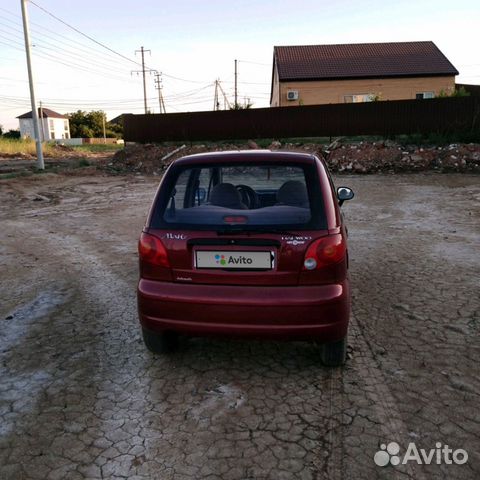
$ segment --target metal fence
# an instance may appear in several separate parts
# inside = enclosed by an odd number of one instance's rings
[[[417,100],[382,101],[353,104],[335,104],[308,106],[268,108],[242,110],[142,115],[124,114],[124,139],[128,142],[194,141],[240,139],[372,135],[383,135],[445,133],[480,130],[480,97],[459,97]]]

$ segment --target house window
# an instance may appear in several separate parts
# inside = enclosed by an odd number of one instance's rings
[[[50,130],[54,130],[54,121],[53,119],[49,119],[49,126]]]
[[[52,131],[50,133],[50,139],[55,139],[55,133],[56,132]]]
[[[375,94],[358,94],[354,95],[345,95],[344,98],[344,102],[347,103],[355,103],[370,102],[374,100],[375,96]]]
[[[429,92],[424,92],[416,93],[416,99],[431,99],[435,97],[435,96],[434,92],[428,91]]]
[[[68,120],[65,120],[64,123],[64,130],[67,131],[69,130],[69,125]]]

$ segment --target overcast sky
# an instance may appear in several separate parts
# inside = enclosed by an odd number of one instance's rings
[[[141,77],[130,71],[139,69],[140,56],[134,52],[142,46],[152,51],[145,56],[148,67],[162,73],[164,95],[167,112],[203,110],[212,110],[215,79],[219,79],[229,99],[233,102],[234,59],[238,59],[239,102],[249,97],[255,108],[269,106],[273,45],[292,45],[432,40],[460,72],[456,82],[480,84],[480,1],[466,0],[404,0],[390,1],[382,0],[360,1],[347,0],[245,1],[176,0],[168,2],[149,0],[88,0],[73,2],[54,0],[28,2],[31,25],[36,96],[45,106],[61,113],[79,110],[105,109],[109,119],[123,112],[143,113],[143,90]],[[30,110],[28,82],[22,32],[20,0],[0,0],[0,124],[7,128],[18,128],[18,121],[15,117]],[[159,112],[158,97],[153,75],[147,75],[148,107],[154,112]],[[122,57],[79,34],[51,16],[48,12],[127,58]]]

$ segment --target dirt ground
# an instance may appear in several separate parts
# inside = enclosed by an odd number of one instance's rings
[[[137,239],[159,179],[151,176],[63,175],[45,174],[0,181],[0,479],[274,479],[480,479],[480,380],[478,376],[480,311],[480,177],[471,174],[343,175],[336,182],[353,187],[357,197],[343,207],[349,224],[353,311],[349,342],[349,359],[343,370],[321,367],[316,347],[308,344],[199,339],[184,340],[177,355],[164,357],[149,354],[142,344],[136,315]],[[468,462],[462,465],[438,463],[376,467],[373,458],[381,445],[396,441],[404,454],[410,442],[428,451],[439,443],[468,451]]]

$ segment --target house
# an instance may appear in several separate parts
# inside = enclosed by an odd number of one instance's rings
[[[70,137],[69,121],[67,116],[58,113],[46,108],[39,108],[38,113],[40,133],[41,140],[43,141],[59,139],[69,139]],[[32,112],[31,111],[17,117],[19,119],[20,127],[20,133],[22,138],[28,137],[35,138],[33,125]]]
[[[391,100],[433,98],[441,92],[453,92],[455,88],[455,76],[459,73],[433,42],[429,41],[416,42],[291,46],[275,46],[274,51],[270,107],[339,103],[352,103],[379,100]]]
[[[127,115],[131,115],[131,113],[124,113],[126,114],[121,114],[115,117],[108,121],[109,124],[118,125],[122,127],[123,127],[124,121],[124,116]]]

